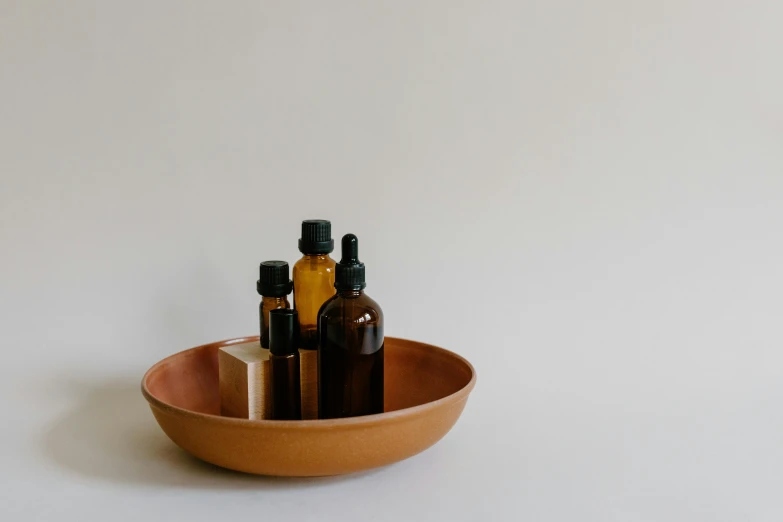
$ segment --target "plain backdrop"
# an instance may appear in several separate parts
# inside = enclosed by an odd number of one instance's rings
[[[783,279],[783,3],[772,1],[613,0],[458,1],[0,1],[0,408],[0,517],[4,520],[393,520],[668,521],[779,521],[783,516],[783,362],[781,328]],[[358,234],[370,293],[384,307],[388,334],[442,345],[468,358],[478,370],[478,384],[458,425],[438,444],[419,456],[377,471],[347,477],[279,480],[224,471],[189,458],[161,433],[138,389],[144,371],[162,357],[197,344],[256,333],[258,262],[269,258],[296,261],[300,220],[330,218],[335,235]]]

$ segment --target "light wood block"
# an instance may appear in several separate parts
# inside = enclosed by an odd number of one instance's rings
[[[303,420],[318,419],[318,388],[317,384],[318,368],[318,354],[317,350],[309,350],[299,349],[300,361],[301,410]]]
[[[221,404],[221,415],[225,416],[252,419],[267,419],[271,418],[269,350],[261,348],[260,343],[257,341],[220,347],[218,352],[219,374],[219,385]]]

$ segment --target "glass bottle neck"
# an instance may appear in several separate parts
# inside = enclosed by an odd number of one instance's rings
[[[342,290],[338,290],[337,293],[340,297],[349,298],[353,298],[361,296],[363,294],[363,290],[344,289]]]
[[[276,297],[262,296],[262,303],[272,305],[284,303],[286,300],[286,296],[280,297]]]

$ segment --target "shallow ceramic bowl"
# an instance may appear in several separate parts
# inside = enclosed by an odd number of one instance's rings
[[[382,466],[413,456],[433,445],[449,431],[459,418],[476,380],[475,370],[465,359],[447,350],[419,342],[387,337],[385,341],[385,413],[353,418],[295,421],[247,420],[219,416],[218,350],[221,346],[257,340],[257,336],[213,343],[183,351],[158,362],[145,375],[142,381],[142,391],[163,431],[179,446],[196,457],[219,466],[249,473],[285,476],[318,476],[344,474]]]

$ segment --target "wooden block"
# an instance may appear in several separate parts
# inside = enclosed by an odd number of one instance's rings
[[[271,419],[269,350],[261,348],[260,343],[256,341],[247,343],[224,346],[219,349],[219,384],[221,404],[221,415],[232,417],[255,419]]]
[[[318,388],[317,384],[318,368],[318,354],[317,350],[311,350],[299,349],[300,361],[301,411],[303,420],[314,419],[318,419]]]

